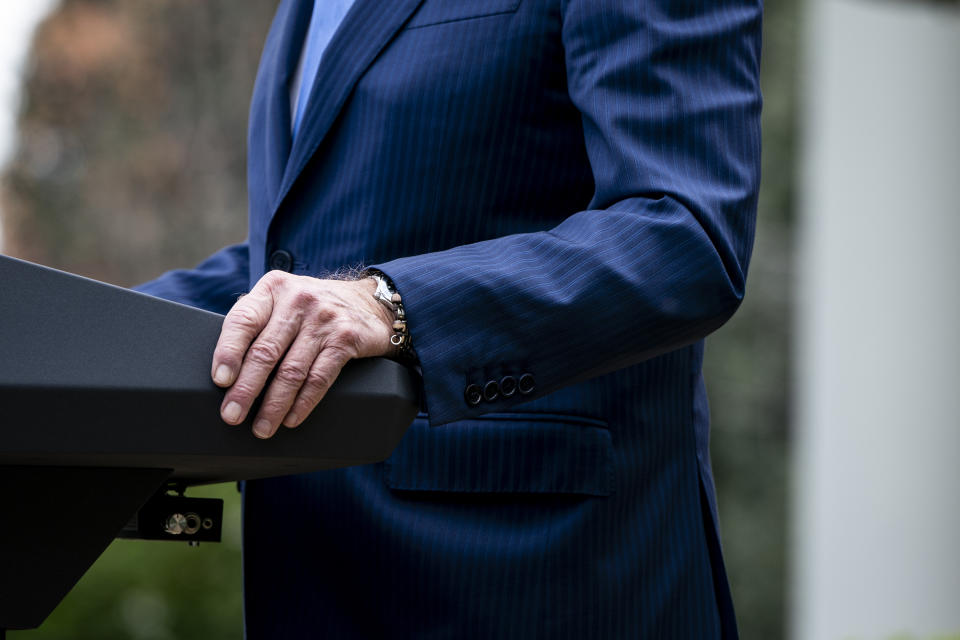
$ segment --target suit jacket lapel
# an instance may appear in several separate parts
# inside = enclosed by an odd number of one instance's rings
[[[355,0],[354,4],[335,33],[324,53],[306,106],[307,110],[291,150],[274,208],[275,212],[297,178],[328,132],[358,80],[381,51],[423,0],[390,0],[383,2],[372,0]],[[286,123],[289,131],[289,115]]]
[[[294,74],[308,26],[312,9],[312,2],[299,0],[284,0],[279,7],[265,44],[251,107],[251,128],[248,146],[252,152],[264,153],[269,160],[263,164],[263,179],[273,202],[279,191],[291,148],[291,134],[289,84]]]

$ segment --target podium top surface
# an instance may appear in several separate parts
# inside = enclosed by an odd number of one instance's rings
[[[416,414],[419,382],[414,371],[386,359],[350,361],[324,400],[298,429],[282,429],[269,441],[253,437],[249,423],[229,427],[218,418],[223,392],[210,381],[210,364],[223,316],[0,255],[0,465],[23,465],[173,469],[172,478],[191,483],[226,481],[291,474],[379,461],[390,455]]]

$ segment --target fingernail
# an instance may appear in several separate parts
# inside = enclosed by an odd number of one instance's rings
[[[231,401],[226,405],[222,411],[222,416],[225,421],[229,423],[236,423],[239,421],[242,410],[241,406],[236,401]]]
[[[270,435],[270,422],[265,419],[258,419],[253,426],[254,435],[260,438],[268,438]]]
[[[284,421],[285,426],[290,427],[296,427],[299,422],[298,415],[291,413],[287,415]]]
[[[215,383],[222,386],[228,384],[232,377],[232,370],[227,364],[221,364],[216,370],[213,378]]]

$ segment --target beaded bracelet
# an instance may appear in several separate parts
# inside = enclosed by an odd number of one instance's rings
[[[394,332],[390,339],[391,344],[397,348],[398,355],[404,358],[415,358],[411,342],[411,338],[407,328],[407,322],[401,296],[396,290],[392,282],[385,274],[376,270],[369,270],[368,275],[374,279],[377,284],[377,288],[373,295],[378,301],[392,311],[395,316],[392,326]]]

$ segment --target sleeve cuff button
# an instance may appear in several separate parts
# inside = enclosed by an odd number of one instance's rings
[[[535,388],[535,381],[533,375],[529,373],[525,373],[519,378],[518,385],[518,390],[523,395],[527,395],[533,392]]]
[[[483,397],[483,394],[479,386],[475,384],[470,384],[465,388],[464,395],[466,401],[469,406],[475,406],[479,405]]]

